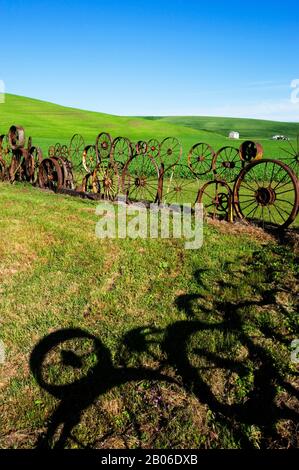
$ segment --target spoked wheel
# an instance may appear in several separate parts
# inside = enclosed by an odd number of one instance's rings
[[[11,126],[9,130],[8,136],[9,144],[10,142],[10,147],[14,150],[21,148],[25,146],[25,132],[23,128],[19,126]]]
[[[16,181],[20,181],[18,182],[25,181],[27,178],[27,171],[29,170],[29,166],[25,164],[28,157],[27,151],[23,148],[19,148],[15,150],[14,149],[11,163],[9,169],[9,179],[12,184]]]
[[[63,159],[68,159],[69,161],[69,150],[67,146],[66,145],[62,145],[60,149],[60,157],[65,158]]]
[[[160,163],[164,165],[164,169],[165,171],[169,169],[174,167],[180,160],[182,156],[182,146],[178,139],[171,137],[167,137],[161,142],[159,152],[159,157]]]
[[[105,132],[102,132],[97,136],[95,148],[96,149],[97,163],[105,159],[109,159],[112,147],[112,138],[110,134]]]
[[[127,138],[119,137],[113,141],[112,145],[111,162],[117,165],[118,173],[120,176],[126,164],[132,157],[132,149],[130,141]]]
[[[127,163],[122,174],[122,191],[126,194],[129,201],[147,201],[154,202],[156,198],[158,189],[158,183],[159,171],[156,162],[146,154],[140,154]]]
[[[234,186],[234,201],[236,212],[240,218],[257,222],[264,226],[269,225],[282,229],[288,227],[294,220],[297,214],[299,205],[299,192],[298,181],[296,176],[288,166],[277,160],[261,160],[250,163],[242,170]]]
[[[82,163],[84,168],[87,172],[88,173],[92,173],[95,169],[97,165],[97,159],[96,146],[94,145],[89,145],[84,148],[84,149],[82,157]]]
[[[166,171],[163,176],[163,193],[162,202],[169,204],[175,204],[192,203],[196,202],[199,188],[199,181],[196,177],[193,172],[191,172],[189,167],[185,165],[177,164],[174,171]]]
[[[232,208],[232,192],[229,186],[225,181],[214,180],[206,183],[200,190],[198,194],[197,202],[203,204],[203,208],[205,213],[215,219],[220,218],[230,219]]]
[[[98,185],[100,193],[103,199],[108,200],[114,200],[117,196],[119,192],[119,177],[118,173],[117,166],[109,162],[101,162],[97,167],[93,173],[93,184]]]
[[[153,158],[156,162],[159,161],[160,148],[160,144],[158,140],[154,139],[150,139],[147,144],[147,153],[149,157]]]
[[[47,158],[42,161],[39,167],[39,171],[38,178],[39,186],[44,189],[49,189],[55,191],[62,189],[63,185],[63,177],[62,170],[57,160],[53,158]]]
[[[213,159],[212,165],[214,173],[217,175],[217,180],[223,180],[228,183],[234,182],[237,178],[243,166],[243,164],[240,158],[239,150],[231,146],[227,146],[220,149],[216,154]]]
[[[0,158],[4,161],[7,168],[10,166],[12,157],[12,150],[10,146],[9,140],[7,135],[1,135],[0,138]]]
[[[6,176],[6,165],[4,159],[3,161],[1,157],[0,158],[0,181],[4,181]]]
[[[188,156],[188,164],[191,170],[196,176],[200,176],[205,175],[212,171],[212,163],[215,156],[215,152],[211,146],[205,143],[196,143],[190,150]]]
[[[69,158],[72,163],[74,167],[76,167],[81,164],[82,155],[85,147],[84,139],[83,139],[82,135],[78,134],[75,134],[71,139],[69,147]]]
[[[239,149],[239,152],[241,160],[248,163],[254,160],[258,160],[262,158],[263,156],[263,148],[261,144],[251,141],[246,141],[241,144],[241,145]]]
[[[299,177],[299,133],[297,136],[296,143],[294,144],[290,141],[288,142],[289,146],[289,148],[288,149],[281,147],[281,150],[285,152],[286,154],[287,155],[282,158],[281,158],[284,162],[288,164],[288,165],[293,171],[296,175],[298,179]]]

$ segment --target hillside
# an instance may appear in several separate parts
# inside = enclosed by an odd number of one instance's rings
[[[5,103],[0,105],[0,133],[7,133],[10,124],[19,124],[26,128],[26,136],[32,135],[34,144],[42,147],[45,153],[50,145],[59,142],[63,144],[68,144],[72,135],[76,133],[82,134],[87,144],[95,142],[97,134],[102,131],[109,131],[113,137],[121,135],[126,136],[134,141],[141,140],[147,140],[154,137],[160,140],[168,136],[175,136],[181,140],[185,155],[194,143],[201,142],[207,142],[216,150],[225,145],[239,146],[241,141],[231,141],[227,137],[229,131],[235,129],[241,131],[241,139],[259,139],[265,148],[265,157],[280,157],[282,147],[288,148],[289,143],[273,142],[268,139],[276,133],[282,133],[294,137],[299,130],[299,124],[291,123],[282,123],[244,119],[197,117],[176,117],[150,118],[117,116],[65,107],[56,104],[29,98],[7,94]]]

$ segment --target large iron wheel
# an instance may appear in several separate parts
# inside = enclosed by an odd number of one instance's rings
[[[138,200],[154,202],[157,196],[159,172],[157,165],[153,158],[149,157],[145,152],[128,161],[122,174],[122,189],[126,195],[129,201],[138,201]]]
[[[97,163],[104,159],[109,159],[110,157],[112,146],[112,138],[110,134],[105,132],[102,132],[97,136],[95,148],[96,149]]]
[[[247,163],[248,163],[254,160],[258,160],[262,158],[263,156],[263,148],[261,144],[251,141],[246,141],[241,144],[241,145],[239,149],[239,152],[241,160]]]
[[[83,152],[85,147],[84,139],[83,139],[82,135],[78,134],[75,134],[71,139],[69,147],[69,158],[72,163],[74,167],[80,165],[81,165],[81,161]]]
[[[117,137],[113,142],[112,144],[112,148],[111,159],[112,164],[116,164],[118,169],[118,174],[121,175],[126,164],[132,157],[133,153],[132,151],[132,147],[130,141],[126,138],[121,137]]]
[[[228,184],[224,181],[217,180],[213,180],[206,183],[199,191],[197,199],[197,203],[202,203],[205,214],[209,215],[214,219],[219,218],[223,218],[230,219],[232,208],[232,192]]]
[[[233,147],[229,146],[225,146],[220,149],[216,154],[213,159],[212,166],[214,172],[219,180],[223,180],[227,183],[231,183],[236,180],[243,166],[243,164],[240,157],[239,150]]]
[[[44,189],[49,189],[55,191],[62,189],[63,185],[63,175],[61,167],[58,162],[55,158],[47,158],[42,161],[39,167],[39,171],[38,178],[39,186]]]
[[[159,158],[160,162],[164,167],[164,171],[174,167],[180,160],[182,156],[182,146],[178,139],[174,137],[167,137],[161,142],[159,152]]]
[[[188,164],[191,170],[196,176],[200,176],[208,174],[212,169],[212,163],[215,156],[215,152],[211,146],[205,143],[196,143],[190,150],[188,156]]]
[[[93,186],[99,188],[99,192],[102,198],[106,200],[114,200],[117,196],[119,192],[119,188],[120,184],[117,165],[111,163],[101,162],[96,168],[93,173]]]
[[[297,214],[299,205],[299,184],[295,174],[287,165],[277,160],[269,159],[271,160],[261,160],[255,161],[247,165],[241,172],[234,186],[234,201],[236,212],[240,218],[261,223],[263,226],[268,225],[274,226],[280,228],[286,228],[293,222]]]

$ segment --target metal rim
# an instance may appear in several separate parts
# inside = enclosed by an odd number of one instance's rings
[[[246,141],[241,144],[241,145],[239,149],[239,152],[241,160],[248,163],[252,161],[261,159],[263,156],[263,149],[262,145],[257,142],[251,141]]]
[[[103,199],[108,200],[114,200],[117,196],[119,192],[119,188],[120,184],[118,170],[117,165],[111,164],[109,161],[108,164],[104,162],[100,162],[96,168],[93,173],[93,177],[94,181],[97,181],[97,185],[99,185],[99,191]]]
[[[236,212],[241,219],[260,222],[263,226],[267,225],[274,226],[281,229],[288,227],[294,220],[297,214],[299,206],[299,185],[296,176],[288,166],[279,160],[270,159],[255,161],[246,166],[241,172],[234,186],[234,203]]]
[[[146,201],[154,202],[157,196],[159,172],[158,167],[154,159],[149,156],[145,153],[130,159],[125,166],[122,175],[122,190],[126,195],[129,201],[143,200]]]
[[[96,146],[94,145],[89,145],[84,148],[84,150],[82,156],[82,162],[83,166],[87,173],[92,173],[95,169],[97,165],[97,159]]]
[[[217,180],[213,180],[204,184],[204,186],[199,190],[197,200],[198,203],[202,203],[204,208],[205,213],[209,215],[213,218],[221,217],[223,214],[228,215],[230,208],[232,204],[232,192],[228,184],[224,181]]]
[[[97,135],[95,149],[96,149],[97,163],[104,159],[109,159],[112,147],[112,138],[110,134],[105,132],[103,132]]]
[[[212,147],[208,144],[200,142],[194,145],[190,150],[188,156],[188,164],[192,172],[198,176],[204,175],[212,171],[212,163],[215,156],[215,152]]]
[[[165,172],[170,169],[174,167],[180,160],[182,156],[182,146],[180,142],[177,138],[173,137],[167,137],[161,142],[159,152],[159,157],[160,161],[164,166],[164,170]]]
[[[213,159],[212,166],[214,172],[218,179],[226,181],[228,183],[234,182],[237,178],[243,166],[243,164],[240,158],[239,150],[237,148],[230,146],[225,146],[218,150],[216,154]]]
[[[55,158],[47,158],[42,161],[39,167],[38,181],[41,188],[46,188],[55,191],[62,189],[63,185],[63,177],[62,170],[58,162]]]

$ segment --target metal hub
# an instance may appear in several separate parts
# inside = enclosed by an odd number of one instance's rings
[[[276,197],[275,191],[271,188],[260,187],[257,191],[256,190],[255,196],[257,203],[263,206],[274,204]]]
[[[231,169],[235,168],[236,165],[235,162],[231,161],[226,161],[222,163],[222,166],[225,168],[231,168]]]

